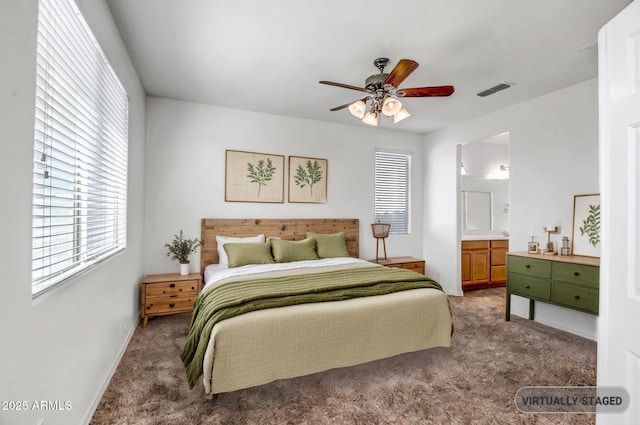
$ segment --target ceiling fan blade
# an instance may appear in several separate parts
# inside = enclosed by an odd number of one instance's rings
[[[396,96],[401,97],[442,97],[451,95],[454,91],[454,86],[449,85],[445,86],[440,86],[428,87],[414,88],[400,89],[396,91]]]
[[[345,108],[356,102],[357,102],[357,100],[335,107],[330,109],[330,111],[337,111]],[[358,99],[364,102],[366,102],[367,98],[368,97],[364,97],[366,98]]]
[[[344,104],[330,109],[330,111],[336,111],[341,110],[347,107],[353,103],[354,102],[349,102],[351,103]]]
[[[368,92],[365,88],[339,83],[328,81],[319,81],[320,84],[323,84],[335,86],[345,88],[359,91]]]
[[[386,85],[390,85],[397,88],[419,65],[418,63],[412,60],[408,59],[401,59],[388,76],[382,84],[383,88]]]

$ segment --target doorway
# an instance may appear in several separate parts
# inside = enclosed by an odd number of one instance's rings
[[[509,180],[510,172],[509,149],[509,132],[499,134],[460,145],[460,195],[459,200],[460,210],[459,231],[461,242],[461,283],[463,292],[477,289],[500,288],[506,286],[506,254],[508,250],[509,228]]]

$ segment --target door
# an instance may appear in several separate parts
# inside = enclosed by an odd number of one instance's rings
[[[461,254],[461,275],[462,285],[466,285],[471,283],[471,275],[472,259],[472,255],[470,251],[463,251]]]
[[[472,284],[487,283],[489,282],[490,271],[489,250],[479,251],[473,252],[472,261]]]
[[[598,323],[598,386],[624,386],[631,395],[630,408],[623,414],[600,414],[597,418],[598,425],[609,424],[640,424],[640,335],[638,325],[640,320],[640,0],[636,0],[617,16],[602,28],[599,34],[600,178],[602,221],[600,316]]]

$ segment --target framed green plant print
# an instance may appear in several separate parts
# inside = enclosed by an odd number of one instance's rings
[[[591,194],[587,195],[574,195],[573,229],[572,254],[581,256],[600,257],[601,239],[600,198],[600,194]]]
[[[327,203],[327,184],[328,162],[326,159],[289,156],[289,174],[288,201],[291,203]]]
[[[225,171],[225,202],[249,202],[284,203],[284,156],[272,154],[226,150]]]

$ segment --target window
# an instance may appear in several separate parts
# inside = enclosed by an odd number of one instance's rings
[[[32,294],[36,295],[48,288],[125,248],[126,242],[127,147],[128,137],[128,97],[73,0],[40,0],[37,42],[36,97],[34,143],[33,183],[32,266]]]
[[[391,223],[390,234],[410,234],[411,201],[411,154],[385,151],[375,151],[375,222]]]

